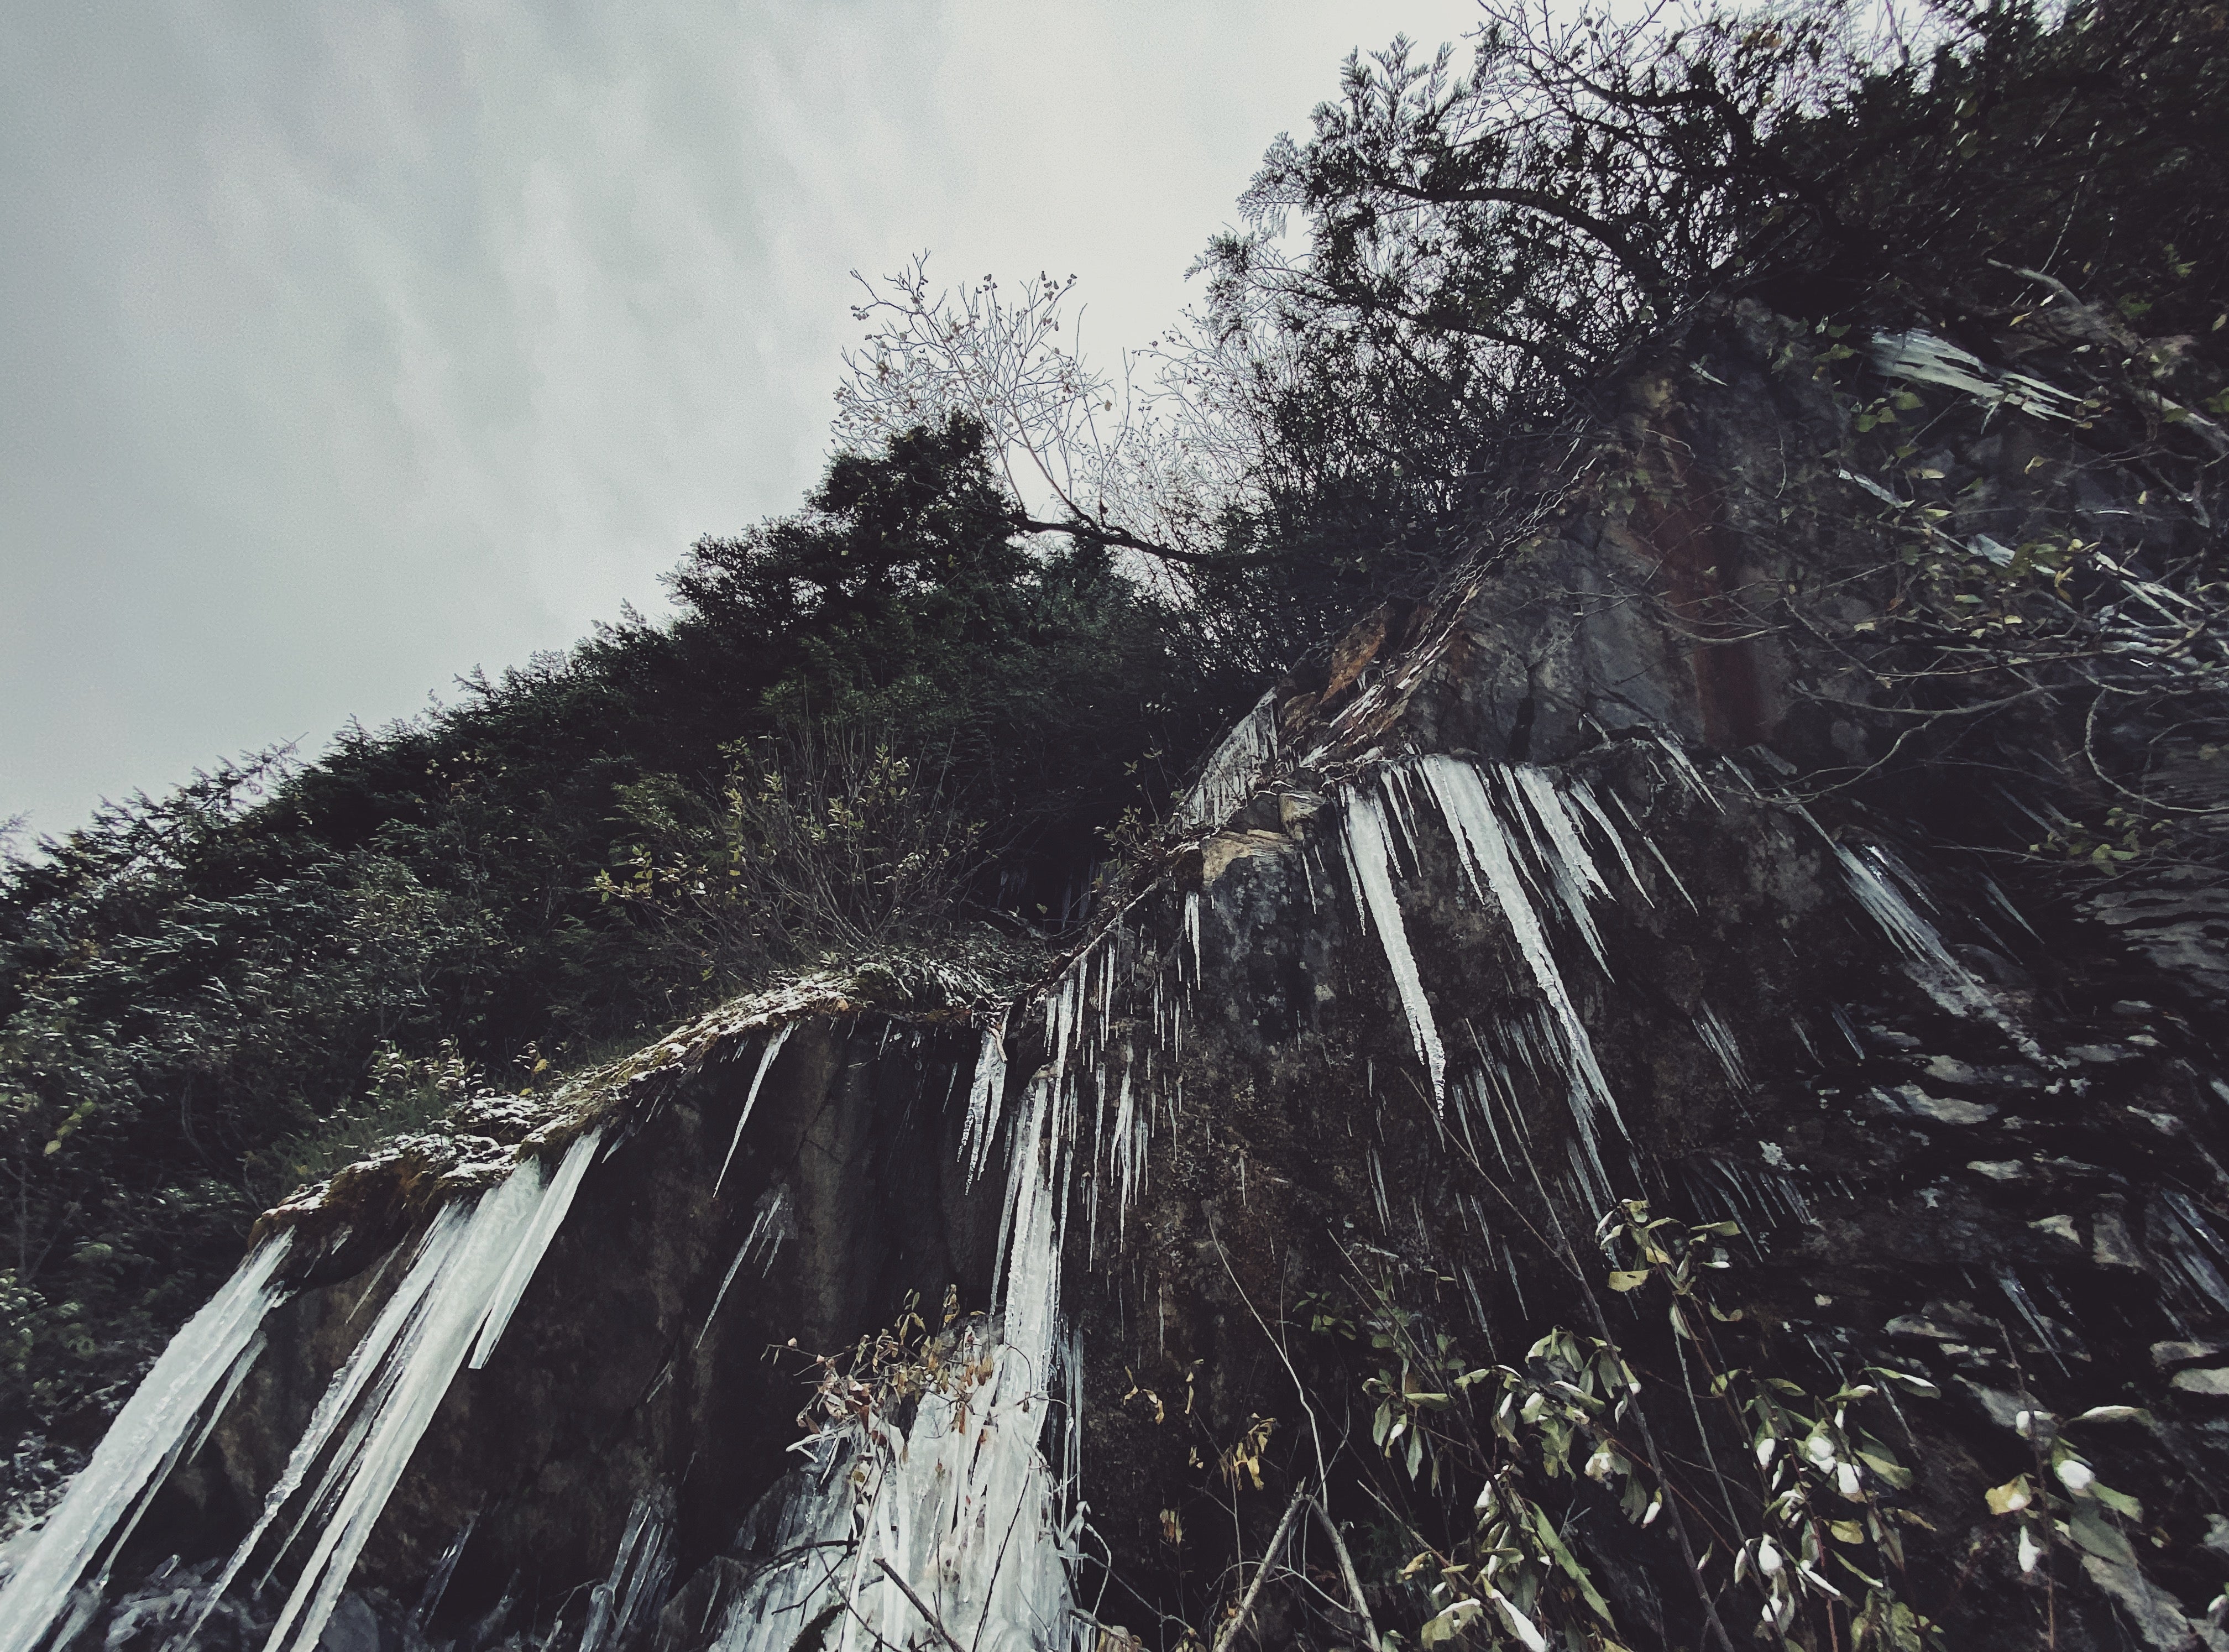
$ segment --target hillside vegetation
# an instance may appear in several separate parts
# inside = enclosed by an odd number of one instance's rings
[[[1942,5],[1903,20],[1825,3],[1628,26],[1489,10],[1476,39],[1433,55],[1403,44],[1352,62],[1308,134],[1274,144],[1232,232],[1205,250],[1204,310],[1161,353],[1116,437],[1074,415],[1102,388],[1008,304],[898,287],[847,390],[845,444],[796,514],[691,548],[671,575],[672,619],[622,618],[563,655],[461,685],[453,704],[405,724],[344,730],[317,758],[245,757],[163,797],[133,797],[10,864],[0,879],[0,1425],[34,1442],[88,1443],[118,1390],[227,1268],[256,1211],[474,1088],[529,1089],[756,982],[832,961],[915,1008],[1012,990],[1084,910],[1103,865],[1138,845],[1224,724],[1370,604],[1423,593],[1495,523],[1550,506],[1551,466],[1635,355],[1706,302],[1749,297],[1815,330],[1867,433],[1898,462],[1925,458],[1860,348],[1868,333],[1922,325],[1987,355],[2046,350],[2103,447],[2192,500],[2213,498],[2229,447],[2229,7],[2139,2],[2117,6]],[[2110,649],[2071,642],[2040,669],[2020,633],[1969,624],[1917,558],[1898,679],[1928,712],[2064,694],[2125,665]],[[2210,804],[2149,805],[2140,787],[2041,852],[2100,877],[2140,852],[2219,865]],[[2176,649],[2213,647],[2222,620],[2219,535],[2174,575],[2192,618]],[[2194,749],[2221,737],[2211,678],[2141,708]],[[2083,545],[2023,544],[2012,578],[2079,601]],[[1996,762],[1968,719],[1913,742],[1900,761]]]

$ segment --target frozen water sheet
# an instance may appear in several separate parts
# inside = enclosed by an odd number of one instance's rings
[[[29,1551],[0,1591],[0,1652],[31,1652],[44,1642],[80,1580],[106,1549],[111,1554],[207,1420],[212,1401],[219,1405],[260,1350],[262,1321],[287,1292],[276,1276],[291,1244],[285,1234],[257,1246],[216,1295],[179,1330],[114,1420],[86,1467],[29,1545]]]
[[[316,1523],[311,1551],[266,1642],[269,1652],[315,1645],[370,1534],[440,1402],[466,1358],[484,1365],[562,1223],[597,1147],[601,1132],[591,1128],[574,1142],[553,1175],[539,1160],[528,1160],[471,1205],[453,1205],[438,1212],[413,1265],[357,1352],[333,1379],[247,1544],[233,1559],[227,1576],[234,1575],[337,1432],[340,1441],[281,1552]]]

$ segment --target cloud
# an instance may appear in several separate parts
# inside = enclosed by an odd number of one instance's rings
[[[1468,26],[1466,4],[1244,3],[1063,7],[886,0],[815,4],[248,3],[247,0],[142,0],[142,3],[10,9],[0,18],[0,300],[10,319],[0,350],[0,808],[62,830],[102,794],[165,784],[223,753],[408,712],[459,672],[562,646],[626,601],[660,607],[658,576],[692,541],[792,507],[821,463],[853,268],[881,273],[926,247],[947,277],[1076,273],[1090,301],[1086,342],[1112,353],[1174,318],[1189,259],[1222,222],[1268,140],[1334,90],[1338,58],[1401,27],[1435,40]]]

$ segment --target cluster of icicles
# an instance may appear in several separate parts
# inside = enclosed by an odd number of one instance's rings
[[[1060,1226],[1055,1182],[1063,1150],[1043,1083],[1033,1085],[1017,1127],[1002,1233],[999,1334],[968,1327],[947,1370],[989,1369],[986,1376],[922,1393],[912,1425],[902,1437],[879,1418],[858,1419],[801,1440],[803,1487],[785,1502],[759,1545],[774,1559],[754,1574],[726,1610],[716,1652],[787,1652],[818,1621],[831,1652],[922,1643],[932,1634],[922,1609],[962,1645],[998,1652],[1069,1645],[1076,1623],[1070,1610],[1070,1561],[1080,1515],[1063,1523],[1061,1507],[1076,1484],[1074,1466],[1057,1482],[1039,1447],[1057,1364],[1063,1362],[1059,1323]],[[976,1088],[1001,1069],[979,1063]]]
[[[485,1366],[567,1212],[594,1154],[599,1134],[592,1129],[574,1142],[553,1173],[538,1160],[523,1163],[491,1191],[442,1206],[420,1238],[405,1276],[322,1397],[254,1527],[228,1562],[202,1617],[249,1565],[290,1507],[296,1517],[267,1559],[260,1582],[307,1539],[298,1577],[269,1634],[268,1652],[316,1646],[376,1520],[459,1367]],[[291,1240],[283,1234],[257,1247],[219,1294],[178,1333],[128,1403],[0,1593],[0,1652],[25,1652],[67,1640],[100,1604],[112,1561],[170,1469],[200,1446],[261,1349],[263,1321],[286,1295],[278,1276]],[[196,1619],[177,1642],[189,1646],[202,1620]],[[315,1491],[296,1501],[314,1470]]]
[[[1005,1139],[1008,1167],[997,1263],[999,1330],[969,1354],[986,1377],[925,1402],[903,1436],[871,1418],[830,1428],[800,1443],[802,1486],[775,1519],[771,1557],[726,1605],[715,1642],[720,1652],[777,1652],[817,1621],[835,1652],[944,1633],[985,1651],[1070,1644],[1082,1622],[1069,1595],[1080,1525],[1081,1431],[1074,1418],[1078,1352],[1060,1325],[1060,1270],[1079,1166],[1093,1252],[1105,1185],[1119,1221],[1144,1186],[1156,1116],[1179,1117],[1185,1012],[1202,977],[1206,902],[1193,891],[1165,956],[1122,915],[1076,958],[1041,999],[1051,1057],[1009,1113],[1003,1025],[985,1033],[967,1099],[961,1154],[972,1186]],[[1435,1107],[1471,1141],[1474,1115],[1506,1164],[1501,1124],[1527,1129],[1518,1074],[1565,1100],[1573,1122],[1571,1173],[1589,1194],[1609,1198],[1603,1121],[1623,1128],[1558,954],[1609,967],[1593,906],[1613,897],[1597,845],[1643,903],[1636,844],[1692,907],[1693,900],[1614,790],[1619,825],[1583,778],[1428,755],[1386,765],[1344,791],[1335,827],[1303,852],[1312,901],[1324,852],[1337,850],[1359,915],[1378,938]],[[494,1188],[440,1208],[408,1256],[405,1275],[323,1396],[257,1520],[206,1597],[212,1604],[245,1577],[258,1591],[290,1563],[294,1580],[270,1632],[266,1652],[314,1647],[392,1491],[459,1370],[487,1361],[595,1157],[601,1132],[589,1130],[551,1167],[530,1160]],[[283,1298],[284,1235],[265,1243],[170,1343],[0,1591],[0,1652],[33,1652],[68,1641],[98,1609],[116,1554],[171,1469],[198,1450],[261,1349],[263,1320]],[[1453,1062],[1409,943],[1397,894],[1403,862],[1418,862],[1417,816],[1428,807],[1441,818],[1474,896],[1500,911],[1529,977],[1532,1014],[1469,1032],[1475,1058]],[[637,1506],[607,1582],[593,1591],[580,1652],[601,1652],[658,1611],[671,1576],[670,1499]],[[1929,924],[1869,858],[1837,848],[1853,892],[1930,990],[1972,1012],[1975,990]],[[764,1201],[719,1295],[723,1299],[747,1257],[768,1261],[784,1211]],[[1707,1006],[1696,1032],[1740,1084],[1741,1054]],[[1057,1381],[1065,1373],[1068,1418],[1057,1472],[1043,1450]],[[770,1033],[736,1129],[737,1142],[789,1025]],[[1684,753],[1664,746],[1677,778],[1709,795]],[[190,1647],[199,1618],[171,1646]]]
[[[1388,764],[1343,792],[1335,832],[1312,843],[1302,858],[1313,900],[1319,883],[1319,854],[1337,852],[1359,916],[1378,939],[1434,1104],[1469,1130],[1474,1115],[1499,1142],[1497,1111],[1521,1122],[1525,1108],[1519,1071],[1564,1097],[1576,1126],[1575,1167],[1589,1192],[1606,1199],[1611,1178],[1603,1161],[1604,1120],[1622,1130],[1616,1106],[1559,957],[1583,952],[1606,977],[1608,964],[1593,906],[1614,897],[1594,845],[1602,845],[1637,898],[1649,901],[1628,836],[1655,858],[1674,889],[1679,878],[1629,816],[1622,829],[1585,780],[1526,765],[1497,765],[1436,754]],[[1090,1130],[1087,1212],[1095,1254],[1101,1187],[1108,1186],[1118,1223],[1143,1186],[1157,1122],[1173,1127],[1182,1110],[1185,1032],[1192,993],[1202,979],[1206,900],[1197,890],[1185,897],[1179,934],[1164,958],[1124,912],[1072,961],[1042,1000],[1051,1063],[1031,1082],[1031,1104],[1050,1108],[1055,1135],[1064,1142]],[[1474,1058],[1453,1062],[1408,938],[1398,898],[1403,865],[1418,865],[1417,812],[1429,807],[1441,817],[1474,896],[1500,912],[1524,961],[1532,1013],[1472,1030]],[[1003,1096],[1001,1034],[986,1033],[965,1127],[969,1169],[980,1172],[999,1136]],[[1074,1160],[1063,1159],[1057,1204],[1065,1211]],[[1732,1046],[1712,1020],[1726,1054]]]
[[[1059,1232],[1053,1181],[1062,1154],[1039,1086],[1017,1123],[1001,1243],[1000,1334],[967,1351],[989,1375],[947,1400],[925,1402],[905,1439],[854,1421],[800,1443],[809,1461],[808,1488],[782,1511],[775,1556],[728,1605],[716,1643],[723,1652],[788,1647],[830,1604],[843,1607],[844,1625],[826,1625],[829,1646],[904,1644],[926,1630],[917,1601],[985,1652],[1066,1642],[1070,1623],[1067,1561],[1074,1533],[1056,1524],[1073,1472],[1057,1482],[1037,1448],[1059,1357]],[[228,1589],[246,1576],[260,1591],[289,1556],[302,1552],[299,1572],[270,1631],[266,1652],[315,1646],[387,1501],[459,1368],[485,1365],[594,1159],[600,1132],[578,1137],[553,1174],[530,1160],[484,1195],[442,1206],[418,1241],[404,1276],[329,1385],[254,1523],[171,1647],[183,1652]],[[199,1449],[263,1347],[262,1323],[287,1295],[279,1277],[291,1241],[283,1234],[259,1246],[217,1295],[177,1334],[0,1591],[0,1652],[31,1652],[71,1640],[100,1607],[112,1560],[170,1472]],[[671,1578],[670,1501],[649,1495],[633,1511],[608,1579],[591,1591],[579,1652],[601,1652],[656,1615]],[[765,1240],[772,1209],[761,1208],[719,1295]],[[753,1102],[789,1026],[771,1035],[749,1095]],[[463,1546],[459,1534],[427,1589],[432,1600]]]

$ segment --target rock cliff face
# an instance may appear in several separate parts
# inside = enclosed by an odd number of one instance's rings
[[[1388,606],[1273,691],[1217,754],[1166,843],[1037,993],[938,1021],[813,986],[730,1009],[534,1109],[486,1104],[267,1218],[231,1334],[190,1326],[61,1513],[13,1552],[0,1647],[299,1644],[705,1648],[1179,1644],[1190,1636],[1326,1646],[1409,1641],[1580,1646],[2219,1646],[2208,1610],[2229,1570],[2229,1209],[2217,892],[2188,866],[2136,867],[2097,897],[1994,850],[2036,794],[1975,750],[1903,768],[1886,671],[1850,641],[1895,611],[1903,542],[2037,539],[2008,518],[2098,533],[2136,521],[2156,556],[2210,529],[2155,510],[2142,475],[2053,465],[2073,436],[2004,392],[1906,369],[1943,409],[1924,465],[1958,502],[1914,530],[1850,465],[1849,416],[1793,329],[1752,308],[1714,314],[1626,385],[1620,411],[1558,460],[1548,505],[1483,528],[1474,561],[1429,601]],[[1998,736],[2054,764],[2066,734],[2040,717]]]

